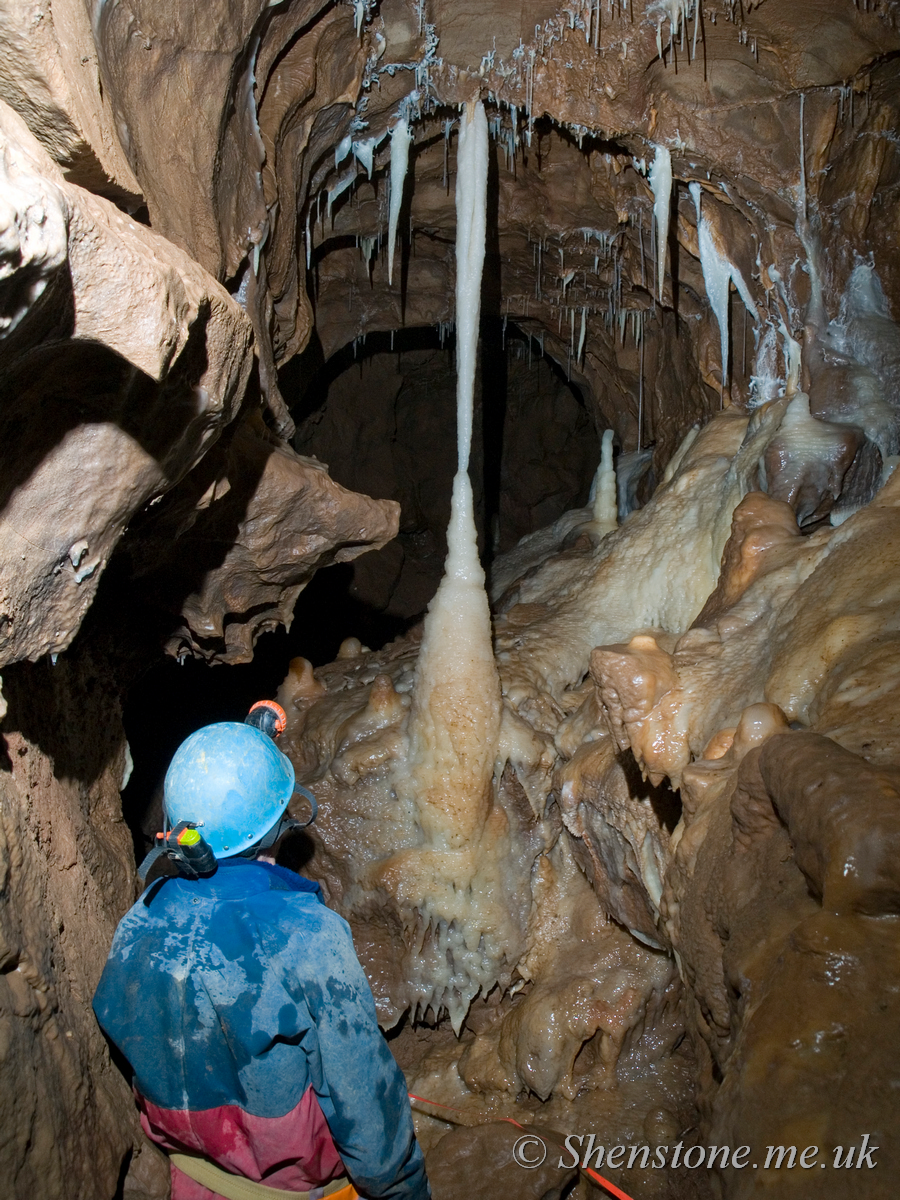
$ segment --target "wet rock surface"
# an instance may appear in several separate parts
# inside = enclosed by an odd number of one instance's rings
[[[183,253],[103,200],[69,183],[16,114],[3,105],[1,124],[9,221],[4,240],[2,387],[5,455],[0,590],[0,663],[64,651],[74,637],[115,547],[132,517],[147,503],[157,500],[193,466],[240,407],[251,364],[251,331],[246,317],[226,292]]]
[[[168,637],[166,650],[178,659],[190,654],[221,664],[249,661],[258,635],[281,624],[289,624],[297,596],[318,568],[349,560],[392,539],[397,529],[397,505],[389,500],[374,500],[339,487],[330,477],[324,464],[299,455],[272,434],[254,414],[240,422],[225,446],[217,447],[152,521],[139,541],[142,561],[135,574],[146,577],[162,608],[179,601],[178,616],[183,622]],[[185,558],[172,565],[168,549],[176,538]]]
[[[572,4],[447,3],[173,5],[39,6],[16,0],[0,16],[0,662],[3,667],[0,1034],[6,1097],[0,1173],[23,1196],[164,1195],[165,1169],[138,1141],[125,1080],[111,1064],[87,1007],[116,920],[130,899],[132,853],[118,798],[127,760],[118,707],[147,650],[115,606],[153,613],[154,650],[226,664],[248,660],[261,633],[286,622],[313,572],[388,543],[384,558],[359,564],[357,585],[377,607],[408,622],[423,613],[443,550],[443,368],[397,365],[394,404],[374,415],[368,388],[335,390],[332,411],[291,438],[313,371],[367,336],[452,322],[458,105],[482,96],[491,122],[483,347],[508,335],[578,386],[583,409],[561,385],[519,404],[493,359],[481,373],[485,428],[482,545],[490,553],[496,695],[488,705],[417,630],[379,651],[348,641],[335,664],[293,663],[278,695],[290,716],[285,746],[322,806],[311,871],[351,923],[385,1026],[402,1027],[393,1042],[413,1084],[431,1099],[500,1120],[512,1110],[551,1129],[602,1128],[624,1142],[858,1145],[864,1132],[880,1147],[878,1171],[852,1172],[859,1195],[881,1195],[900,1175],[891,1141],[900,1039],[896,1024],[897,519],[900,383],[896,9],[887,2]],[[439,1195],[481,1194],[496,1171],[524,1196],[521,1170],[508,1165],[509,1125],[454,1131],[427,1115],[418,1119]],[[637,1196],[759,1195],[772,1181],[757,1170],[723,1174],[611,1173]],[[600,520],[585,492],[604,429],[614,430],[622,524]],[[454,731],[483,725],[474,766],[459,735],[444,785],[420,717],[444,707]],[[845,1174],[794,1169],[786,1186],[799,1195],[836,1196]],[[412,129],[408,177],[390,185],[390,132],[402,117]],[[119,632],[120,669],[100,655],[90,613]],[[401,188],[392,284],[386,266],[391,186]],[[533,1194],[557,1195],[566,1179],[534,1173]]]
[[[106,664],[81,655],[75,662],[19,664],[3,672],[6,701],[0,769],[0,933],[2,940],[0,984],[3,1090],[2,1111],[4,1172],[9,1195],[86,1197],[112,1194],[139,1132],[127,1082],[109,1059],[104,1040],[89,1005],[118,919],[132,901],[134,876],[130,834],[122,818],[119,791],[126,768],[127,748]]]
[[[522,1196],[539,1197],[543,1200],[558,1200],[577,1176],[576,1170],[560,1170],[556,1164],[560,1156],[556,1143],[559,1135],[549,1134],[553,1139],[547,1161],[531,1170],[523,1181],[522,1168],[514,1157],[515,1147],[523,1131],[508,1124],[488,1123],[480,1127],[454,1130],[444,1136],[426,1159],[426,1167],[430,1179],[438,1181],[431,1186],[436,1200],[453,1200],[457,1197],[487,1197],[496,1195],[499,1187]],[[527,1132],[538,1139],[542,1131],[530,1125]],[[486,1177],[485,1163],[493,1164],[490,1177]],[[534,1154],[542,1142],[530,1142]]]

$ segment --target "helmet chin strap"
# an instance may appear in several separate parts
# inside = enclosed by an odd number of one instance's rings
[[[311,816],[307,821],[303,822],[298,821],[285,812],[264,836],[258,841],[235,857],[255,858],[267,851],[286,834],[292,832],[304,829],[316,820],[318,809],[317,803],[311,792],[301,785],[294,783],[294,793],[301,795],[309,801],[311,808]]]

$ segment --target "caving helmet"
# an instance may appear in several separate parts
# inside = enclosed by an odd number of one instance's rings
[[[217,860],[238,855],[259,843],[267,834],[277,829],[295,788],[294,770],[290,761],[276,746],[270,735],[250,723],[222,722],[203,727],[188,737],[175,753],[166,776],[164,790],[164,812],[168,827],[175,828],[183,821],[196,825]]]

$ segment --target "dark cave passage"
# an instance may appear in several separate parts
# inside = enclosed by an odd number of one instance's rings
[[[400,533],[385,548],[318,572],[296,601],[291,628],[261,634],[251,663],[226,666],[166,658],[145,672],[130,689],[124,706],[124,722],[134,766],[122,803],[140,853],[158,826],[162,779],[175,748],[197,727],[218,720],[241,720],[254,700],[276,694],[292,658],[301,656],[317,667],[335,660],[342,641],[354,637],[375,651],[419,622],[440,581],[444,562],[452,480],[456,467],[455,336],[452,330],[422,328],[375,335],[345,347],[317,371],[294,407],[297,451],[326,463],[332,478],[349,490],[401,502]],[[585,506],[599,458],[599,437],[579,389],[533,337],[526,336],[514,324],[485,318],[482,327],[472,459],[479,545],[485,566],[527,534],[552,523],[567,510]]]
[[[401,503],[400,533],[394,542],[355,561],[349,595],[374,611],[406,622],[420,618],[436,589],[443,568],[452,479],[456,469],[455,336],[451,329],[423,328],[371,335],[346,346],[318,371],[295,408],[297,450],[327,463],[332,477],[347,488]],[[523,536],[552,522],[568,509],[585,505],[599,458],[599,436],[578,386],[567,380],[559,366],[513,324],[486,318],[482,323],[472,463],[479,545],[484,563],[515,545]]]

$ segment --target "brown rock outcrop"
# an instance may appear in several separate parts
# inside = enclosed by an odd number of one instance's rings
[[[139,1133],[127,1082],[111,1061],[89,1005],[118,919],[132,901],[133,883],[131,837],[122,817],[119,790],[129,765],[113,677],[102,660],[83,653],[58,663],[18,664],[3,672],[7,706],[0,749],[0,1064],[3,1082],[0,1110],[4,1186],[9,1196],[66,1197],[81,1200],[113,1195]]]
[[[897,1112],[888,1081],[900,1031],[893,996],[897,989],[897,784],[897,769],[875,769],[826,738],[805,732],[772,735],[728,771],[714,794],[701,802],[706,833],[698,843],[692,814],[676,855],[664,902],[673,938],[690,975],[693,1018],[709,1049],[711,1069],[724,1077],[720,1087],[706,1082],[711,1143],[760,1147],[795,1146],[795,1155],[810,1148],[804,1166],[817,1172],[790,1178],[792,1196],[842,1196],[846,1184],[836,1166],[877,1167],[879,1178],[895,1179],[898,1165],[890,1133]],[[767,1178],[761,1161],[746,1173],[728,1172],[728,1195],[738,1197],[758,1195]],[[874,1175],[859,1182],[864,1194],[878,1195]]]
[[[0,535],[0,663],[64,651],[75,635],[113,550],[136,511],[158,499],[194,466],[240,407],[251,365],[251,329],[244,313],[218,284],[180,250],[124,215],[109,202],[69,183],[16,114],[3,105],[0,120],[5,178],[4,202],[11,206],[2,262],[3,349],[2,391],[4,464]]]
[[[379,548],[396,535],[399,506],[391,500],[373,500],[340,487],[330,478],[323,463],[299,455],[266,430],[259,416],[243,419],[224,445],[212,451],[140,538],[142,564],[135,567],[137,578],[150,573],[152,589],[162,608],[174,609],[183,622],[168,637],[166,648],[175,658],[190,654],[215,662],[243,662],[252,658],[254,644],[261,632],[290,624],[296,599],[318,568],[352,559],[372,548]],[[170,548],[175,538],[183,556],[171,563]]]

